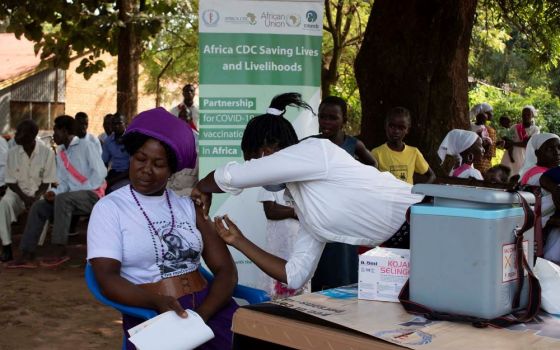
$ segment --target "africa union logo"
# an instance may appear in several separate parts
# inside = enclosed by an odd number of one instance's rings
[[[291,14],[286,17],[286,24],[291,27],[295,27],[299,26],[301,22],[301,17],[296,14]]]
[[[256,15],[253,13],[250,12],[246,14],[246,16],[250,25],[255,25],[257,22]]]

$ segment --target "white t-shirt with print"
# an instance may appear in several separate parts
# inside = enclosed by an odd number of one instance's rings
[[[177,196],[173,191],[168,191],[176,225],[171,229],[172,218],[165,195],[157,196],[145,196],[135,192],[137,198],[145,212],[157,231],[157,237],[152,231],[147,220],[132,196],[130,186],[125,186],[99,200],[93,209],[89,222],[87,237],[88,259],[103,257],[121,261],[121,276],[135,284],[153,283],[165,278],[181,275],[194,271],[199,267],[203,244],[201,233],[196,227],[196,215],[194,205],[190,198]]]

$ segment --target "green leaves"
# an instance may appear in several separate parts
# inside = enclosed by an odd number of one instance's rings
[[[90,56],[82,59],[76,71],[82,74],[87,78],[103,69],[106,65],[99,58],[104,51],[114,55],[118,53],[118,34],[127,25],[118,16],[116,1],[102,0],[43,0],[39,1],[25,0],[4,0],[0,5],[0,17],[9,17],[9,23],[7,30],[13,33],[18,37],[24,36],[28,39],[35,42],[35,52],[44,60],[49,59],[59,68],[68,68],[71,58],[82,55],[89,51]],[[136,12],[131,14],[130,21],[136,26],[141,41],[148,42],[162,29],[163,18],[173,10],[175,2],[168,0],[147,0],[143,12]]]
[[[158,99],[162,104],[169,104],[180,95],[180,91],[166,91],[164,86],[175,85],[180,87],[188,82],[195,83],[198,79],[198,1],[187,0],[176,2],[174,6],[168,6],[173,2],[168,2],[165,6],[160,1],[153,6],[159,6],[159,10],[162,15],[158,17],[163,30],[159,31],[147,44],[142,56],[142,65],[145,73],[148,77],[145,82],[145,88],[146,92],[159,94]]]

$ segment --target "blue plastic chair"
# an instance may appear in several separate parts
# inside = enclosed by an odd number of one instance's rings
[[[105,297],[101,292],[101,288],[95,278],[92,266],[88,261],[85,270],[85,278],[89,290],[97,300],[106,305],[111,307],[124,314],[146,320],[153,318],[158,314],[155,310],[137,307],[129,306],[112,301]],[[262,303],[271,300],[265,291],[241,285],[237,285],[234,290],[233,297],[245,300],[250,304]],[[200,270],[205,279],[210,283],[214,278],[212,274],[201,266]],[[126,349],[126,333],[123,337],[123,349]]]

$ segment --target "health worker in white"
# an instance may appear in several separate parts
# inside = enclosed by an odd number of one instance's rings
[[[392,237],[405,224],[405,215],[409,206],[422,200],[422,196],[411,194],[411,185],[397,179],[388,172],[381,172],[373,167],[364,165],[354,159],[345,151],[327,139],[310,138],[299,142],[291,124],[283,115],[288,105],[311,109],[296,92],[277,96],[273,99],[267,113],[254,118],[248,123],[243,136],[241,146],[246,161],[242,163],[231,162],[211,173],[199,182],[191,195],[208,213],[211,193],[227,192],[236,195],[246,188],[262,186],[269,190],[286,189],[285,195],[290,196],[295,204],[295,210],[301,224],[299,235],[290,258],[286,261],[263,250],[247,239],[227,216],[215,219],[216,228],[224,241],[242,252],[267,274],[294,289],[300,288],[312,277],[326,242],[339,242],[357,245],[377,246]]]

